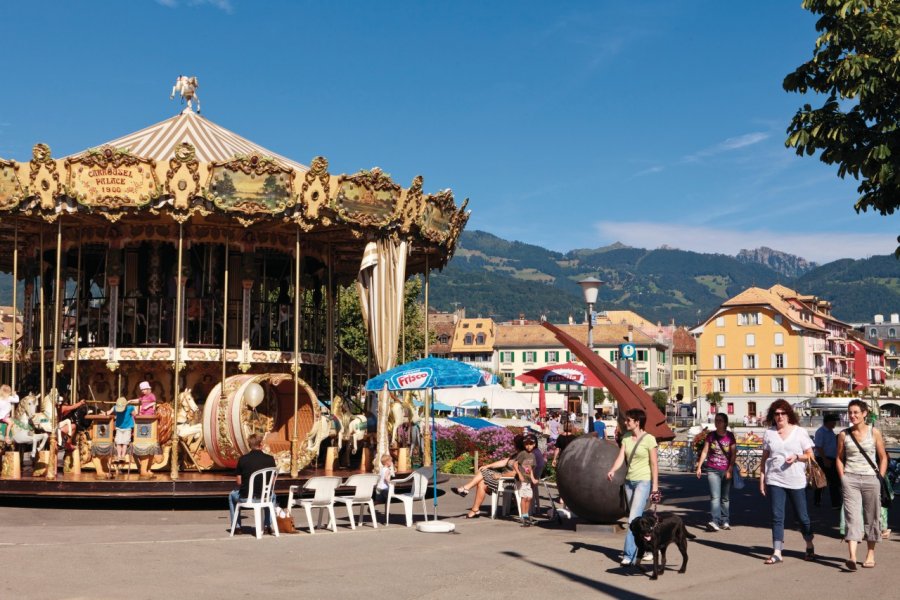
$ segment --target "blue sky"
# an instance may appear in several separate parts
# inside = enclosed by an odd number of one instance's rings
[[[891,253],[896,246],[897,217],[854,213],[855,182],[838,180],[834,168],[784,149],[785,128],[804,99],[781,90],[782,77],[811,56],[815,37],[814,18],[800,8],[800,0],[577,2],[291,2],[235,0],[132,0],[128,2],[7,2],[0,5],[0,32],[5,90],[0,99],[0,157],[27,160],[34,142],[47,142],[57,157],[90,147],[177,114],[181,106],[167,98],[177,74],[197,75],[204,116],[268,148],[306,164],[317,154],[328,157],[333,174],[380,166],[402,185],[423,174],[427,192],[452,187],[459,202],[470,197],[470,228],[559,250],[601,246],[617,241],[648,248],[663,246],[729,254],[764,244],[818,261]]]

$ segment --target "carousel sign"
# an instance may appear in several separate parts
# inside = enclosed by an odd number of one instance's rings
[[[78,158],[68,159],[66,165],[69,174],[67,185],[70,194],[84,205],[110,209],[118,209],[143,206],[158,194],[158,185],[155,173],[155,165],[153,161],[139,158],[117,149],[106,147],[99,150],[93,150]]]

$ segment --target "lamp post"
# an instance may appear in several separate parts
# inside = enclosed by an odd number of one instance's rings
[[[588,277],[578,282],[582,289],[585,301],[588,305],[587,322],[588,329],[587,336],[587,344],[592,353],[594,349],[593,342],[593,320],[592,315],[593,311],[593,307],[597,300],[599,291],[604,282],[594,277]],[[590,416],[594,413],[594,407],[593,388],[587,387],[588,397],[588,413],[584,420],[584,432],[589,433]]]

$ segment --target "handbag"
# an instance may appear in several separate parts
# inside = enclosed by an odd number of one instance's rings
[[[732,484],[735,490],[742,490],[745,486],[745,479],[741,474],[739,465],[736,464],[732,466],[733,471]]]
[[[298,533],[295,526],[292,515],[288,512],[281,516],[277,514],[275,518],[276,520],[279,533],[290,534]]]
[[[894,496],[894,492],[892,486],[888,480],[882,475],[877,467],[852,434],[851,429],[848,428],[843,431],[854,443],[857,447],[862,455],[873,469],[879,481],[880,487],[880,503],[883,508],[890,508]]]
[[[807,486],[816,489],[822,489],[826,487],[827,481],[825,474],[818,462],[814,460],[808,462],[807,469]]]

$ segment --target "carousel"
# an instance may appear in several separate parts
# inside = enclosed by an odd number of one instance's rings
[[[274,456],[282,474],[278,488],[296,483],[314,470],[322,440],[342,427],[353,444],[377,427],[379,442],[384,439],[390,407],[368,408],[354,394],[369,375],[395,367],[402,323],[404,283],[412,274],[424,274],[426,304],[429,270],[446,266],[468,217],[464,204],[457,208],[450,190],[425,194],[421,175],[404,188],[378,168],[347,174],[330,174],[327,159],[316,156],[308,167],[272,152],[200,116],[196,78],[179,78],[175,87],[186,107],[175,117],[64,158],[53,158],[49,145],[37,143],[28,162],[0,159],[0,269],[8,283],[3,301],[13,318],[12,335],[4,349],[3,380],[20,399],[1,428],[2,462],[0,495],[133,496],[221,495],[232,487],[235,461],[250,449],[245,441],[251,433],[264,435],[263,449]],[[359,364],[336,344],[337,302],[346,286],[356,286],[369,334],[371,365]],[[147,386],[157,402],[154,413],[138,417],[126,460],[114,460],[113,409],[117,399],[138,400]],[[356,459],[365,470],[370,456]]]

